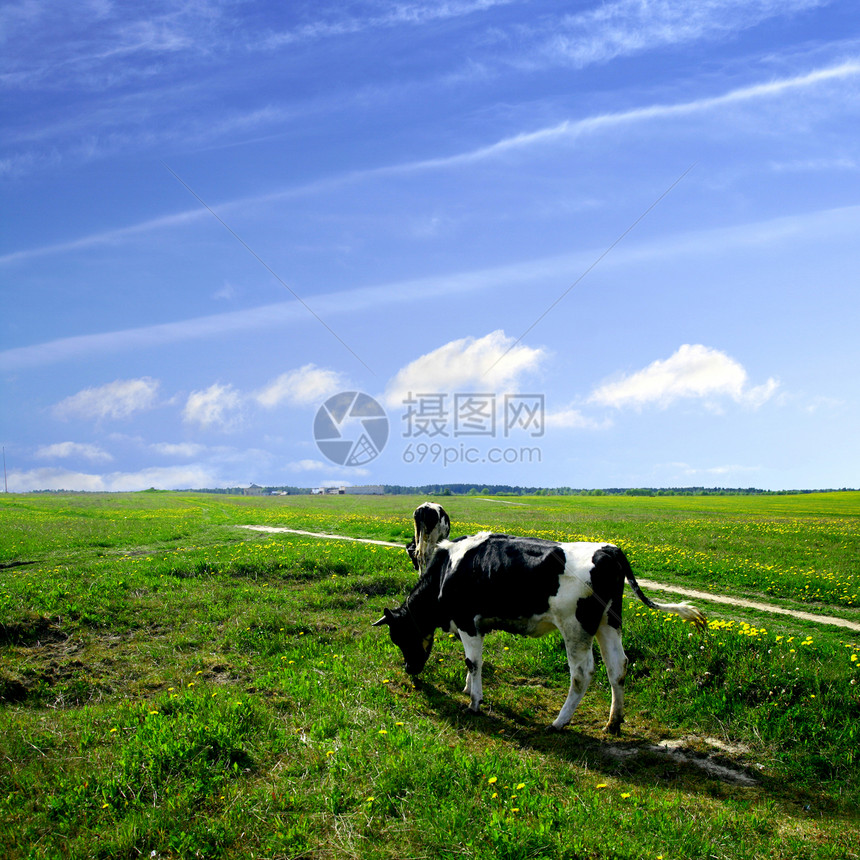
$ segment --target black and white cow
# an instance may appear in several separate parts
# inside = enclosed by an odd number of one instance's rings
[[[687,603],[667,604],[652,602],[640,589],[624,553],[617,546],[603,543],[563,543],[484,532],[453,541],[440,540],[420,579],[399,609],[387,610],[373,626],[388,625],[391,639],[401,649],[408,674],[419,674],[428,660],[437,628],[459,634],[464,647],[467,672],[465,691],[470,695],[470,710],[478,713],[482,702],[482,650],[485,633],[498,629],[536,638],[558,628],[564,638],[571,679],[569,694],[551,728],[560,729],[568,723],[588,687],[594,671],[593,638],[597,637],[613,693],[606,731],[617,734],[623,719],[623,683],[628,663],[621,642],[622,593],[626,579],[636,597],[650,608],[677,614],[701,628],[706,624],[703,614]]]
[[[436,503],[424,502],[416,508],[413,515],[414,523],[414,536],[412,541],[406,548],[414,567],[422,574],[426,568],[427,560],[432,556],[439,541],[447,539],[450,533],[450,518],[442,506]]]

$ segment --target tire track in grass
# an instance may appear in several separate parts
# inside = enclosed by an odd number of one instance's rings
[[[640,586],[647,588],[681,595],[687,597],[788,616],[821,624],[827,624],[843,627],[860,632],[860,623],[840,618],[784,608],[775,605],[675,586],[637,577]],[[405,549],[405,545],[401,543],[326,533],[320,533],[283,527],[243,525],[239,528],[255,531],[274,533],[287,533],[324,539],[341,540]]]

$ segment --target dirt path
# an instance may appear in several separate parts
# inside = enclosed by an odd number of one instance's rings
[[[640,585],[649,588],[674,593],[693,598],[736,606],[750,608],[771,613],[786,615],[818,623],[844,627],[860,632],[860,623],[841,618],[809,613],[797,610],[788,609],[770,604],[762,603],[739,598],[731,597],[664,584],[645,579],[637,579]]]
[[[246,525],[243,525],[238,527],[256,531],[277,533],[281,532],[326,539],[342,540],[404,549],[405,545],[401,543],[392,542],[325,533],[320,533],[282,527],[277,527]]]
[[[770,604],[669,585],[646,579],[636,579],[642,587],[681,595],[686,597],[753,609],[771,613],[785,615],[821,624],[827,624],[842,627],[860,632],[860,623],[840,618],[788,609]],[[324,539],[343,540],[403,549],[405,544],[399,543],[325,533],[320,533],[281,527],[244,525],[239,527],[255,531],[275,533],[279,532],[295,534]]]

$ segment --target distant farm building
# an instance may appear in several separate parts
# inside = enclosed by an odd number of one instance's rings
[[[364,486],[351,486],[329,487],[318,488],[311,490],[312,494],[337,495],[384,495],[384,489],[382,485],[368,485]]]

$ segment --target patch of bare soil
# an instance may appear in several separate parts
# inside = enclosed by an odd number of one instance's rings
[[[699,738],[695,736],[689,735],[679,739],[666,739],[658,743],[632,747],[615,745],[605,747],[605,755],[618,760],[634,758],[645,755],[658,756],[681,765],[697,768],[709,776],[720,781],[742,786],[754,786],[759,782],[744,765],[734,761],[734,757],[748,753],[749,749],[741,744],[731,744],[712,737]]]
[[[55,642],[65,641],[68,637],[52,619],[32,613],[27,616],[8,623],[0,622],[0,645],[33,646]]]

